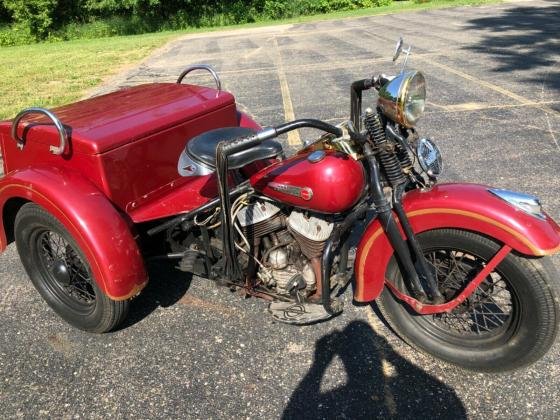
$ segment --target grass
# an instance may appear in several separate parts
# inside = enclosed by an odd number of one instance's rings
[[[0,48],[0,119],[13,118],[18,111],[27,106],[36,106],[51,107],[74,101],[83,96],[85,92],[125,67],[142,59],[155,49],[179,34],[175,33],[158,33],[152,34],[50,43],[44,43],[21,46]]]
[[[402,1],[395,1],[389,5],[370,8],[331,12],[319,15],[306,15],[289,18],[270,20],[262,20],[257,22],[213,27],[186,28],[178,31],[183,34],[211,32],[219,31],[258,27],[279,25],[295,23],[303,23],[313,21],[331,20],[338,19],[363,17],[411,11],[415,11],[464,6],[477,6],[487,4],[495,4],[503,2],[505,0],[430,0],[422,1],[404,0]]]
[[[391,5],[376,8],[337,12],[327,14],[222,27],[192,29],[179,31],[140,35],[46,43],[0,48],[0,119],[12,118],[19,110],[28,106],[52,107],[77,100],[89,90],[120,70],[144,58],[155,49],[173,38],[186,33],[211,31],[291,23],[374,15],[409,10],[420,10],[463,5],[474,5],[499,2],[499,0],[432,0],[426,3],[416,3],[412,1],[395,2]]]

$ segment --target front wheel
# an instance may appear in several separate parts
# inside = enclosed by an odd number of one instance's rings
[[[129,301],[114,301],[104,294],[98,287],[86,258],[72,236],[57,219],[36,204],[28,203],[21,208],[16,217],[15,226],[16,245],[22,262],[35,287],[51,308],[67,322],[82,330],[99,333],[110,331],[120,324],[126,317],[129,305]]]
[[[431,315],[419,315],[404,303],[400,302],[387,287],[377,301],[379,309],[396,333],[411,345],[436,357],[468,369],[491,372],[504,371],[518,368],[534,362],[544,355],[553,343],[557,334],[560,314],[560,284],[552,263],[546,258],[529,258],[511,252],[464,302],[451,312]],[[452,299],[468,284],[499,249],[500,245],[486,237],[465,231],[453,229],[442,229],[425,232],[417,236],[424,254],[436,275],[439,289],[447,300]],[[387,269],[386,277],[400,290],[407,291],[394,257]]]

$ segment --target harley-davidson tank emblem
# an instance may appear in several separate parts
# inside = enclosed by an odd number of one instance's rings
[[[313,196],[313,192],[311,188],[307,187],[301,187],[290,185],[273,182],[271,182],[266,185],[270,188],[277,191],[300,198],[307,201],[311,200]]]

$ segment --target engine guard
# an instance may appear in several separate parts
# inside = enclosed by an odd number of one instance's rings
[[[503,260],[511,250],[530,256],[541,256],[550,255],[560,251],[560,228],[548,215],[545,220],[538,219],[512,206],[490,193],[487,186],[472,184],[441,184],[427,191],[412,191],[406,194],[403,200],[405,210],[415,233],[436,229],[451,228],[461,229],[482,234],[500,242],[503,246],[486,267],[492,266],[489,273]],[[359,244],[355,267],[356,285],[353,299],[359,302],[368,302],[378,298],[385,286],[391,288],[398,298],[406,302],[417,312],[425,314],[449,311],[458,305],[472,293],[488,273],[483,276],[485,269],[454,299],[441,305],[426,305],[403,293],[387,282],[385,276],[387,267],[393,254],[393,250],[378,220],[373,220],[367,228]]]

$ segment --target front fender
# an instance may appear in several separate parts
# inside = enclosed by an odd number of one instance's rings
[[[560,249],[560,228],[548,215],[545,220],[538,219],[510,205],[489,192],[486,186],[474,184],[441,184],[427,191],[414,190],[406,194],[403,200],[403,205],[415,233],[444,228],[457,228],[483,234],[509,246],[519,253],[534,256],[541,256],[557,253]],[[377,298],[384,288],[386,268],[393,254],[393,250],[378,220],[373,220],[366,229],[358,247],[355,268],[356,285],[354,297],[356,301],[367,302]]]
[[[125,219],[99,190],[90,182],[77,173],[49,167],[35,167],[11,173],[0,181],[0,238],[1,246],[6,247],[6,235],[3,229],[4,223],[1,219],[6,201],[17,198],[36,203],[41,206],[59,220],[71,234],[85,254],[100,289],[113,300],[124,300],[138,293],[147,282],[147,275],[139,248],[131,232],[130,226]]]

